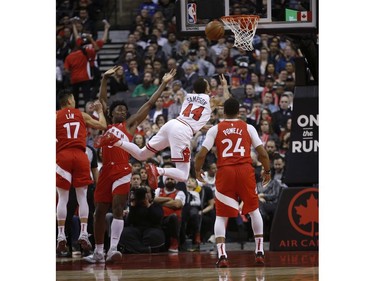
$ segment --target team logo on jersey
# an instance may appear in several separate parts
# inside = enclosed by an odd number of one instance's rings
[[[197,12],[196,3],[188,3],[187,6],[187,21],[189,24],[193,24],[197,23],[197,17],[196,10]]]

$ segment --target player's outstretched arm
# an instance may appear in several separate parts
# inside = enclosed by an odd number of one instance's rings
[[[224,94],[224,99],[226,100],[231,97],[231,93],[229,91],[228,84],[226,79],[224,75],[225,74],[220,74],[219,76],[221,85],[223,86]]]
[[[102,104],[103,106],[103,110],[106,111],[107,106],[108,102],[107,87],[107,79],[115,74],[115,73],[119,68],[123,68],[120,66],[114,66],[106,71],[103,75],[103,78],[102,76],[99,92],[99,100]]]
[[[127,120],[128,126],[130,128],[132,128],[137,125],[141,123],[147,116],[151,108],[152,108],[156,101],[161,95],[165,88],[168,83],[172,80],[176,73],[176,69],[172,69],[170,72],[165,74],[162,79],[162,82],[158,88],[146,103],[133,115]]]
[[[96,120],[93,118],[88,114],[84,112],[82,112],[82,114],[86,124],[91,127],[102,130],[105,130],[107,127],[106,119],[103,112],[103,107],[101,103],[98,100],[94,102],[95,110],[98,114],[99,116],[99,120]]]

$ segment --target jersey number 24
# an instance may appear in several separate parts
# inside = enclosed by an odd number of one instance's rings
[[[238,138],[234,146],[233,147],[233,143],[231,139],[224,139],[222,140],[222,144],[226,145],[222,153],[222,157],[231,157],[235,154],[233,153],[239,153],[241,157],[245,155],[245,150],[244,146],[241,146],[241,144],[242,138]]]

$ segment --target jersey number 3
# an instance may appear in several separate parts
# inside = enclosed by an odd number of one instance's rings
[[[201,118],[204,107],[202,106],[198,107],[191,111],[193,104],[189,104],[182,113],[183,116],[188,117],[191,115],[189,114],[193,114],[192,118],[197,121]]]
[[[72,138],[72,131],[74,127],[73,138],[75,139],[77,138],[79,130],[80,124],[79,122],[69,122],[71,123],[67,123],[62,127],[66,128],[67,132],[67,138],[70,139]]]
[[[222,157],[232,157],[234,153],[240,153],[240,156],[244,156],[245,154],[245,149],[243,146],[239,146],[241,145],[242,138],[238,138],[234,147],[233,149],[233,144],[232,140],[228,139],[226,139],[222,140],[222,143],[227,145],[223,151],[222,153]]]

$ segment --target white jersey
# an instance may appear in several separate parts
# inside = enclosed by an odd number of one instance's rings
[[[206,94],[200,94],[190,93],[186,95],[186,96],[182,105],[181,110],[179,116],[175,119],[177,119],[184,123],[189,125],[192,129],[195,134],[198,131],[205,125],[206,125],[210,118],[211,113],[210,100],[209,96]]]

